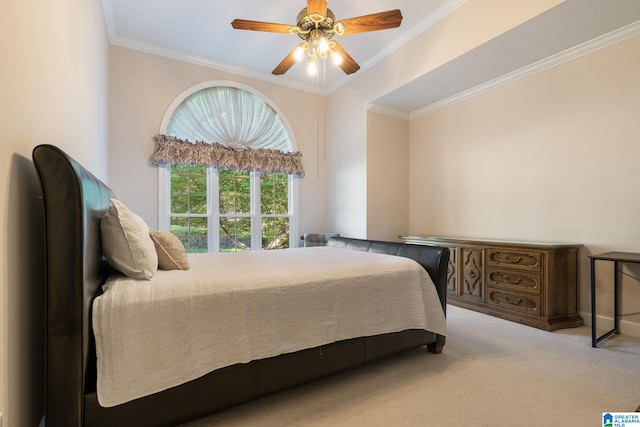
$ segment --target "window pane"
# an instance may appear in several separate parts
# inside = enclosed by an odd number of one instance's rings
[[[246,251],[251,249],[251,218],[243,217],[244,218],[230,217],[220,217],[220,252],[231,251]]]
[[[262,249],[283,249],[289,247],[289,217],[278,217],[276,218],[262,218]]]
[[[206,179],[206,168],[187,165],[173,165],[171,168],[171,213],[188,213],[207,214]]]
[[[233,171],[229,170],[219,171],[219,212],[222,214],[249,214],[251,211],[250,197],[251,199],[250,186],[250,172],[245,172]]]
[[[288,214],[288,175],[280,173],[266,173],[260,175],[261,205],[261,214],[275,214],[284,215]]]
[[[184,246],[187,252],[194,253],[208,252],[207,235],[207,218],[187,218],[171,217],[170,231],[177,236]]]

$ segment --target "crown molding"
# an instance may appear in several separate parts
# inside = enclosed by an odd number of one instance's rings
[[[264,73],[257,72],[241,67],[229,65],[228,63],[217,62],[205,57],[155,45],[121,37],[117,37],[110,41],[112,45],[118,46],[142,52],[204,67],[210,68],[229,73],[282,86],[320,95],[327,95],[326,91],[320,87],[312,85],[308,85],[289,79],[278,76],[265,75]]]
[[[410,120],[410,115],[402,111],[396,109],[390,108],[376,104],[369,104],[367,111],[373,112],[394,118],[406,120]]]
[[[626,26],[564,51],[541,60],[502,76],[424,107],[409,114],[411,120],[420,117],[498,88],[524,78],[557,66],[582,56],[640,34],[640,20]]]
[[[383,60],[388,56],[406,44],[443,19],[462,5],[468,2],[468,0],[448,1],[432,13],[417,26],[407,33],[402,37],[397,39],[385,49],[380,50],[376,55],[366,62],[360,64],[362,69],[355,75],[347,76],[330,84],[327,89],[327,94],[331,94],[357,77]]]

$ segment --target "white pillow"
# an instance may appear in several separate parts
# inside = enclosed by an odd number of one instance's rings
[[[150,280],[156,272],[158,267],[158,259],[154,244],[149,234],[149,228],[142,218],[129,210],[126,206],[116,199],[111,198],[112,205],[102,219],[100,224],[103,252],[107,260],[116,269],[131,278]]]

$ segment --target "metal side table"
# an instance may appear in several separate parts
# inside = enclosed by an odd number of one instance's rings
[[[614,252],[609,252],[601,254],[589,256],[590,260],[591,288],[591,304],[592,326],[592,347],[597,347],[597,344],[607,338],[611,335],[619,332],[620,289],[619,278],[619,263],[640,263],[640,253]],[[614,328],[597,338],[596,325],[596,280],[595,276],[596,268],[596,261],[609,261],[614,263]]]

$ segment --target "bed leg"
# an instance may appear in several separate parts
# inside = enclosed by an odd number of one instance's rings
[[[441,335],[436,335],[436,341],[427,345],[427,347],[428,351],[434,354],[440,354],[443,350],[444,345],[445,343],[446,337]]]

